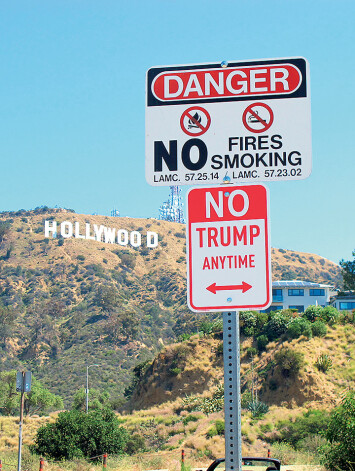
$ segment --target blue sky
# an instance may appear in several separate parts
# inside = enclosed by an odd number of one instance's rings
[[[0,78],[0,150],[2,162],[2,176],[0,190],[0,210],[30,209],[41,205],[69,207],[80,213],[108,214],[114,206],[124,215],[135,217],[158,217],[158,207],[168,197],[169,189],[152,187],[146,183],[144,174],[145,146],[144,118],[145,108],[145,73],[151,66],[298,56],[305,56],[310,63],[312,108],[313,170],[308,180],[270,183],[272,246],[319,254],[336,262],[343,258],[350,259],[355,248],[353,119],[354,107],[354,27],[355,2],[348,0],[319,1],[267,0],[198,0],[194,1],[176,0],[125,1],[117,0],[28,0],[4,1],[0,5],[0,59],[2,64]]]

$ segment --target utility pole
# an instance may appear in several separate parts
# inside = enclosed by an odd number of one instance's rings
[[[89,368],[95,366],[100,366],[96,364],[91,364],[93,365],[87,365],[86,370],[86,413],[88,413],[89,395]]]

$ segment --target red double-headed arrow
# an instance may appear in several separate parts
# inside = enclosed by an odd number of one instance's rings
[[[247,291],[253,287],[249,284],[243,281],[241,285],[233,285],[217,286],[216,283],[211,284],[210,286],[206,288],[206,289],[214,294],[218,291],[225,290],[242,290],[242,294],[243,293]]]

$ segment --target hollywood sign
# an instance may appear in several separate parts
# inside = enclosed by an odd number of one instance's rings
[[[146,246],[150,248],[156,248],[158,245],[158,234],[155,232],[147,231],[144,240],[141,233],[137,231],[130,231],[123,229],[118,229],[101,225],[87,223],[83,224],[76,222],[64,221],[59,224],[55,221],[49,220],[45,220],[44,232],[46,238],[52,237],[53,238],[60,236],[67,239],[73,237],[79,239],[93,240],[106,243],[117,244],[123,246],[131,245],[133,247],[140,247],[143,241],[146,242]]]

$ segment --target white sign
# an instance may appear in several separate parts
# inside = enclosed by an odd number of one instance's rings
[[[76,222],[64,221],[59,224],[55,221],[51,220],[45,220],[44,233],[46,238],[60,236],[66,239],[74,237],[78,239],[94,240],[100,242],[116,244],[123,246],[131,245],[133,247],[140,247],[143,243],[145,241],[147,247],[152,248],[156,248],[158,245],[159,237],[157,233],[150,231],[146,231],[145,238],[139,231],[128,231],[124,229],[118,229],[101,225],[87,223],[83,224],[77,221]]]
[[[187,197],[188,208],[187,239],[188,277],[188,304],[192,311],[226,311],[240,309],[264,309],[271,304],[271,281],[270,266],[271,262],[268,221],[268,190],[262,185],[234,186],[227,186],[195,188],[189,191]]]
[[[221,183],[226,176],[231,183],[304,179],[311,174],[311,129],[309,67],[305,58],[289,58],[230,63],[225,67],[221,63],[150,68],[147,75],[146,132],[146,178],[149,184],[162,186],[191,184]]]

